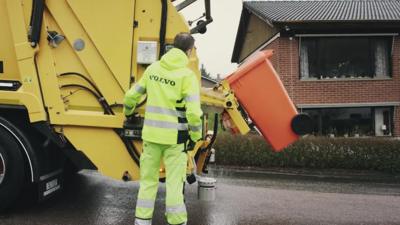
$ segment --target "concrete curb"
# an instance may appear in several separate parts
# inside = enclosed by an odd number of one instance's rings
[[[257,174],[258,176],[267,178],[270,177],[286,179],[299,179],[328,180],[332,181],[336,180],[341,181],[351,181],[368,182],[379,183],[400,184],[400,174],[390,174],[373,171],[361,171],[349,170],[327,169],[318,170],[316,169],[307,169],[285,168],[262,168],[242,167],[220,166],[211,165],[209,168],[210,172],[218,176],[218,174],[229,174],[229,173],[241,176],[241,175],[246,176],[246,174]]]

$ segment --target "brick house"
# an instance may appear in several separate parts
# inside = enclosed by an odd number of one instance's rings
[[[271,60],[290,96],[299,110],[309,114],[314,120],[314,133],[320,135],[351,136],[400,136],[400,27],[400,1],[390,0],[326,0],[322,1],[308,0],[300,0],[292,1],[285,0],[281,1],[245,1],[244,4],[231,62],[242,63],[258,50],[267,49],[273,49],[275,54]]]
[[[218,82],[215,80],[211,78],[202,76],[201,79],[201,86],[204,87],[209,88],[213,88]]]

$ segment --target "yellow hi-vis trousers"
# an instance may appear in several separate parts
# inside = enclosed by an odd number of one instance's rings
[[[184,151],[184,144],[178,144],[168,145],[149,142],[144,141],[143,146],[143,152],[140,158],[140,187],[137,200],[135,216],[136,216],[135,225],[151,225],[155,201],[158,189],[160,162],[162,157],[164,162],[166,173],[166,215],[168,223],[173,225],[182,224],[186,224],[187,220],[187,214],[184,202],[183,187],[186,177],[187,155]]]

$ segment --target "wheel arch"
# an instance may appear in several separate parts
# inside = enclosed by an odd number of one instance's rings
[[[29,120],[27,110],[22,106],[10,106],[0,105],[0,128],[2,128],[12,135],[22,150],[22,154],[27,165],[28,177],[30,182],[34,182],[38,181],[40,176],[39,169],[39,165],[37,157],[35,152],[29,140],[29,139],[20,127],[24,124],[29,126]],[[15,121],[18,117],[18,122]]]

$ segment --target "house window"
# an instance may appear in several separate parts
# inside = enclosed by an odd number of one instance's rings
[[[390,108],[375,108],[374,111],[374,115],[375,123],[374,121],[375,129],[375,135],[378,136],[391,136],[392,134],[392,125],[393,127],[392,118],[392,109]]]
[[[303,109],[302,112],[307,113],[313,120],[314,127],[312,132],[316,135],[323,136],[346,137],[373,136],[388,136],[392,135],[392,128],[393,124],[392,109],[391,107],[386,108],[378,107],[361,107],[359,108],[331,108],[309,109]]]
[[[300,67],[302,79],[334,79],[385,78],[391,77],[391,59],[392,37],[384,37],[301,37],[300,52]]]

